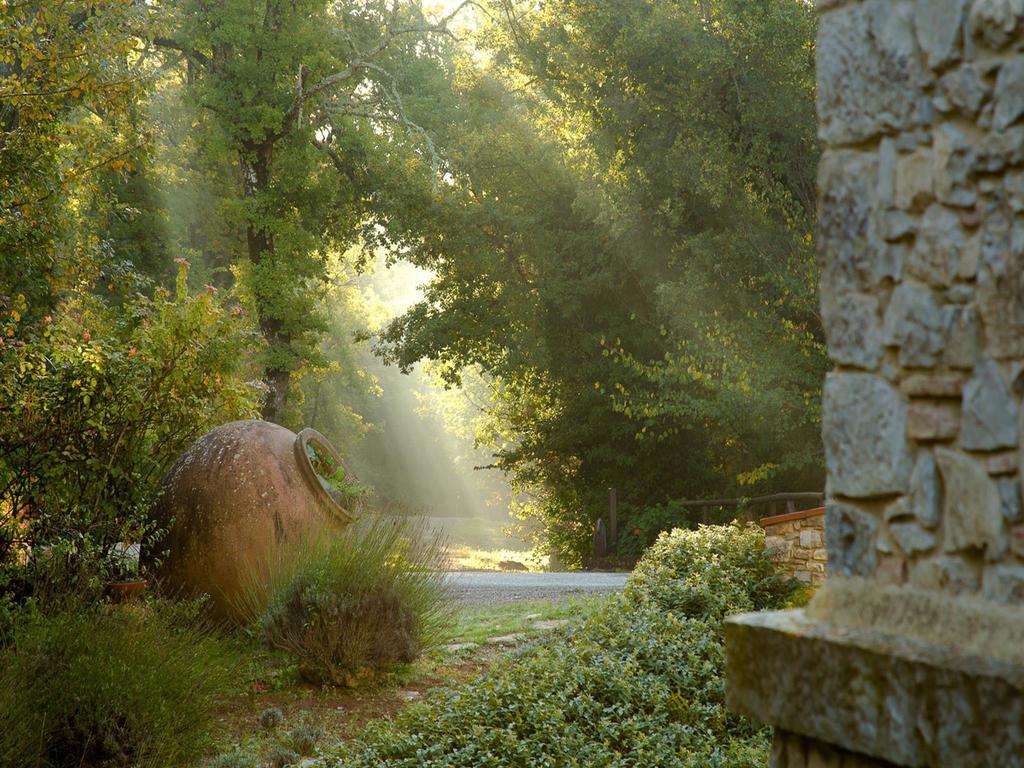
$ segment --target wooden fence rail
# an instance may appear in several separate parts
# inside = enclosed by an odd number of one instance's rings
[[[793,492],[791,493],[778,493],[757,497],[724,499],[691,500],[677,502],[677,506],[703,508],[707,509],[717,507],[738,507],[743,506],[744,518],[748,522],[753,519],[752,508],[763,505],[767,507],[767,516],[772,516],[780,513],[780,505],[785,504],[783,512],[788,513],[798,511],[798,505],[822,506],[824,499],[824,492]],[[704,522],[708,522],[709,516],[705,511]]]

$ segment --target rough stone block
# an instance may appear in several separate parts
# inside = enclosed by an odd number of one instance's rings
[[[997,565],[986,567],[983,579],[983,592],[986,598],[998,603],[1011,604],[1019,604],[1024,601],[1024,566],[1013,564],[1011,565]]]
[[[823,546],[823,539],[821,530],[812,529],[800,530],[800,546],[804,548],[811,549],[817,548]]]
[[[1015,523],[1020,521],[1022,512],[1021,503],[1021,490],[1019,481],[1015,479],[1000,479],[998,482],[998,489],[1001,502],[1001,509],[1004,519],[1009,523]]]
[[[973,374],[964,387],[961,432],[961,444],[968,450],[991,450],[1016,447],[1018,442],[1018,407],[997,363],[986,357],[978,363]]]
[[[954,596],[974,594],[980,587],[980,576],[978,570],[961,558],[953,557],[940,557],[914,561],[910,568],[909,580],[912,585],[918,588],[934,591],[941,591]]]
[[[909,556],[930,551],[936,547],[936,539],[934,534],[920,526],[917,522],[909,521],[905,522],[894,522],[889,525],[889,532],[903,553]]]
[[[942,202],[959,207],[973,206],[978,200],[969,183],[969,177],[977,163],[976,152],[965,133],[951,123],[945,123],[935,128],[933,158],[934,162],[933,189],[935,196]]]
[[[874,572],[877,558],[875,545],[878,528],[878,522],[873,515],[849,504],[833,501],[829,501],[826,507],[826,521],[825,534],[829,572],[845,576],[867,576]]]
[[[816,241],[822,263],[821,290],[823,304],[849,291],[866,289],[875,285],[884,275],[879,261],[883,243],[879,237],[874,196],[878,183],[878,161],[875,153],[841,150],[831,150],[824,153],[818,166],[819,214]]]
[[[912,397],[953,398],[959,400],[963,391],[964,377],[959,374],[912,374],[904,379],[900,385],[901,391]]]
[[[828,144],[858,143],[886,130],[912,128],[918,121],[922,85],[926,78],[917,50],[913,21],[913,3],[888,0],[870,0],[865,3],[843,7],[824,13],[820,21],[817,50],[819,136]]]
[[[1011,223],[1004,214],[994,214],[987,217],[982,231],[981,260],[978,274],[977,305],[984,327],[986,349],[991,356],[1001,359],[1024,356],[1024,224],[1018,221]]]
[[[941,441],[955,438],[959,430],[960,415],[958,407],[949,402],[937,401],[912,401],[909,406],[907,420],[908,436],[914,439],[924,441]]]
[[[910,510],[916,519],[923,525],[930,528],[936,527],[940,520],[938,479],[935,461],[931,453],[923,452],[918,455],[911,478],[910,485],[909,505]]]
[[[1001,509],[1002,505],[996,484],[989,476],[980,462],[960,452],[937,446],[935,450],[935,457],[945,489],[943,511],[945,533],[944,544],[946,552],[957,552],[974,549],[984,551],[986,558],[991,561],[997,561],[1006,553],[1007,541]]]
[[[996,453],[986,456],[985,460],[987,473],[994,476],[1012,474],[1017,472],[1020,464],[1020,455],[1018,451],[1006,451],[1004,452]]]
[[[725,625],[727,704],[735,711],[788,732],[797,732],[841,749],[904,766],[939,768],[975,768],[1019,765],[1024,751],[1024,677],[1020,668],[1008,662],[965,654],[950,647],[917,643],[868,628],[853,628],[810,619],[804,610],[740,615],[729,619]],[[806,761],[809,751],[805,745],[800,753]]]
[[[918,42],[925,54],[928,66],[933,69],[959,60],[966,6],[966,0],[917,0],[915,10],[916,30]]]
[[[905,267],[908,274],[930,285],[941,288],[950,285],[959,268],[960,255],[965,246],[965,236],[960,224],[959,216],[951,210],[940,204],[936,203],[928,207],[922,217],[915,246],[910,253]]]
[[[994,128],[999,131],[1004,131],[1019,119],[1024,113],[1024,59],[1017,57],[1004,62],[1001,68],[996,82],[994,94],[995,107],[994,116]]]
[[[987,46],[995,50],[1000,49],[1013,39],[1024,12],[1024,0],[975,0],[971,8],[969,17],[971,29],[979,36]]]
[[[822,295],[822,315],[828,342],[828,350],[831,358],[838,363],[872,370],[877,368],[883,353],[880,321],[877,298],[855,293],[844,293],[837,295],[829,293]]]
[[[943,308],[943,322],[946,341],[941,360],[950,368],[965,369],[973,368],[981,354],[982,348],[981,327],[974,306],[948,306]]]
[[[911,458],[906,441],[907,405],[898,392],[881,378],[869,374],[833,373],[827,377],[824,390],[823,436],[830,487],[835,495],[859,498],[905,493],[908,489],[911,470]]]
[[[935,165],[931,150],[923,148],[899,158],[896,165],[894,203],[897,208],[906,211],[922,210],[934,200],[935,190],[934,167]]]
[[[1009,535],[1009,544],[1011,552],[1018,558],[1024,559],[1024,525],[1017,525],[1010,528]]]
[[[931,367],[935,365],[942,351],[945,330],[942,313],[931,291],[926,287],[910,281],[898,286],[893,294],[885,314],[883,337],[886,344],[899,347],[899,360],[901,365],[911,367]]]
[[[972,116],[976,114],[991,90],[984,78],[980,67],[969,64],[960,67],[948,73],[942,77],[939,83],[941,90],[952,105],[963,113]]]
[[[874,576],[875,580],[882,584],[900,585],[906,582],[908,569],[907,560],[901,556],[891,555],[886,555],[879,558]]]

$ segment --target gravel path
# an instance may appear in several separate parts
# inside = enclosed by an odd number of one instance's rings
[[[456,599],[461,602],[476,603],[512,602],[524,600],[557,598],[563,596],[608,593],[621,590],[629,574],[618,572],[527,573],[462,571],[449,573]]]

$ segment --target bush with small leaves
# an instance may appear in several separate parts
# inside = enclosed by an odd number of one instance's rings
[[[785,604],[798,587],[798,583],[779,575],[766,550],[764,530],[759,526],[733,524],[721,526],[701,526],[695,530],[677,529],[661,534],[637,565],[623,590],[630,603],[641,606],[645,605],[693,618],[717,621],[732,613],[761,610]]]
[[[276,707],[268,707],[261,712],[259,719],[259,723],[261,727],[267,730],[272,730],[281,725],[284,719],[282,711]]]
[[[295,766],[299,764],[301,760],[301,756],[294,751],[284,747],[277,747],[268,755],[268,764],[269,768],[287,768],[290,766]]]
[[[317,745],[324,735],[324,730],[311,721],[307,720],[300,723],[288,731],[286,742],[289,747],[302,756],[308,756],[314,754]]]
[[[771,579],[755,549],[758,533],[728,526],[667,535],[642,561],[626,595],[613,596],[553,636],[508,658],[491,672],[463,686],[439,693],[422,704],[410,707],[394,720],[372,724],[356,742],[328,750],[327,765],[333,768],[477,768],[481,766],[574,766],[694,768],[761,768],[768,763],[770,732],[728,711],[724,702],[722,616],[734,609],[779,606],[789,590]],[[701,593],[691,596],[701,576],[716,585],[736,582],[739,588],[727,587],[722,598]]]
[[[219,755],[210,763],[209,768],[259,768],[259,764],[255,758],[239,749],[235,749],[230,752]]]

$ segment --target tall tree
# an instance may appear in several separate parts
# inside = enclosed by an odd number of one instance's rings
[[[180,0],[160,8],[159,33],[152,36],[154,44],[188,59],[189,96],[206,115],[207,145],[225,147],[236,169],[237,193],[227,212],[243,231],[247,266],[241,273],[268,345],[264,368],[267,394],[262,413],[268,420],[284,421],[293,373],[316,355],[317,343],[326,325],[319,308],[329,253],[344,251],[366,228],[380,223],[374,213],[380,188],[410,174],[429,175],[436,154],[428,134],[410,119],[403,103],[403,77],[415,61],[432,65],[437,56],[430,38],[445,35],[451,15],[429,21],[416,1],[236,0],[213,4],[199,0]],[[417,145],[420,155],[410,155],[409,145]]]
[[[484,435],[495,451],[497,465],[513,474],[556,548],[581,555],[610,485],[618,488],[628,516],[672,499],[811,486],[821,482],[815,401],[826,362],[816,307],[810,229],[815,149],[813,126],[813,16],[802,0],[659,0],[493,2],[481,41],[489,48],[485,74],[456,77],[457,107],[439,116],[451,166],[453,208],[426,217],[440,231],[409,254],[437,275],[424,300],[391,326],[381,344],[388,357],[406,366],[423,357],[438,359],[454,381],[464,366],[480,367],[493,382],[492,427]]]

